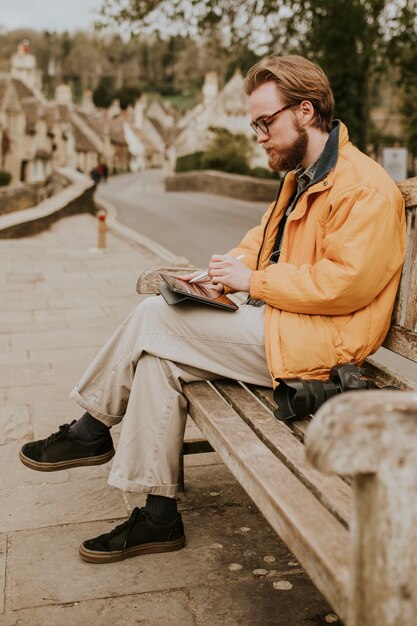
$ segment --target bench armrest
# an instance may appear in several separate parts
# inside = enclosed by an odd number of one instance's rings
[[[142,294],[153,294],[158,293],[159,287],[162,282],[160,275],[161,273],[165,273],[173,275],[184,273],[189,273],[195,271],[204,271],[199,268],[183,266],[161,266],[159,267],[154,267],[143,272],[138,279],[136,289],[137,293]]]
[[[417,392],[387,391],[352,392],[333,398],[321,407],[308,428],[306,439],[307,456],[315,467],[326,472],[353,476],[353,518],[350,523],[351,575],[348,625],[353,626],[365,625],[372,626],[414,625],[417,608]]]

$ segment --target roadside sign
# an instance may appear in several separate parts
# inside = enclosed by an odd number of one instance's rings
[[[407,148],[401,147],[384,147],[382,153],[382,164],[384,168],[394,181],[399,182],[405,180],[407,177],[407,168],[408,152]]]

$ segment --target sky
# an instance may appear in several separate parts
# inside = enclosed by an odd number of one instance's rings
[[[66,30],[71,31],[79,29],[89,30],[96,18],[94,14],[102,4],[101,0],[0,0],[0,28],[8,30],[19,28],[32,28],[36,30],[62,31]]]

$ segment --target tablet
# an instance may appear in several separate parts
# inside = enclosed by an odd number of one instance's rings
[[[239,307],[224,295],[218,296],[213,295],[202,283],[190,283],[186,281],[178,279],[171,275],[161,273],[161,277],[171,292],[175,293],[177,298],[170,298],[162,288],[164,285],[161,286],[160,292],[169,304],[175,304],[188,299],[227,310],[232,311],[236,311]]]

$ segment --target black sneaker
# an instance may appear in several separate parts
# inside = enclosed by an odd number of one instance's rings
[[[184,547],[186,542],[181,514],[170,524],[157,524],[152,521],[144,509],[136,507],[128,520],[117,526],[110,532],[83,542],[79,549],[80,556],[86,561],[93,563],[109,563],[119,561],[139,555],[176,551]]]
[[[77,420],[73,420],[70,424],[61,425],[58,432],[54,433],[45,439],[24,444],[19,453],[20,461],[30,469],[41,471],[52,471],[63,470],[79,466],[86,466],[103,464],[109,461],[115,453],[110,433],[104,437],[91,442],[82,440],[73,436],[70,432],[70,428]]]

